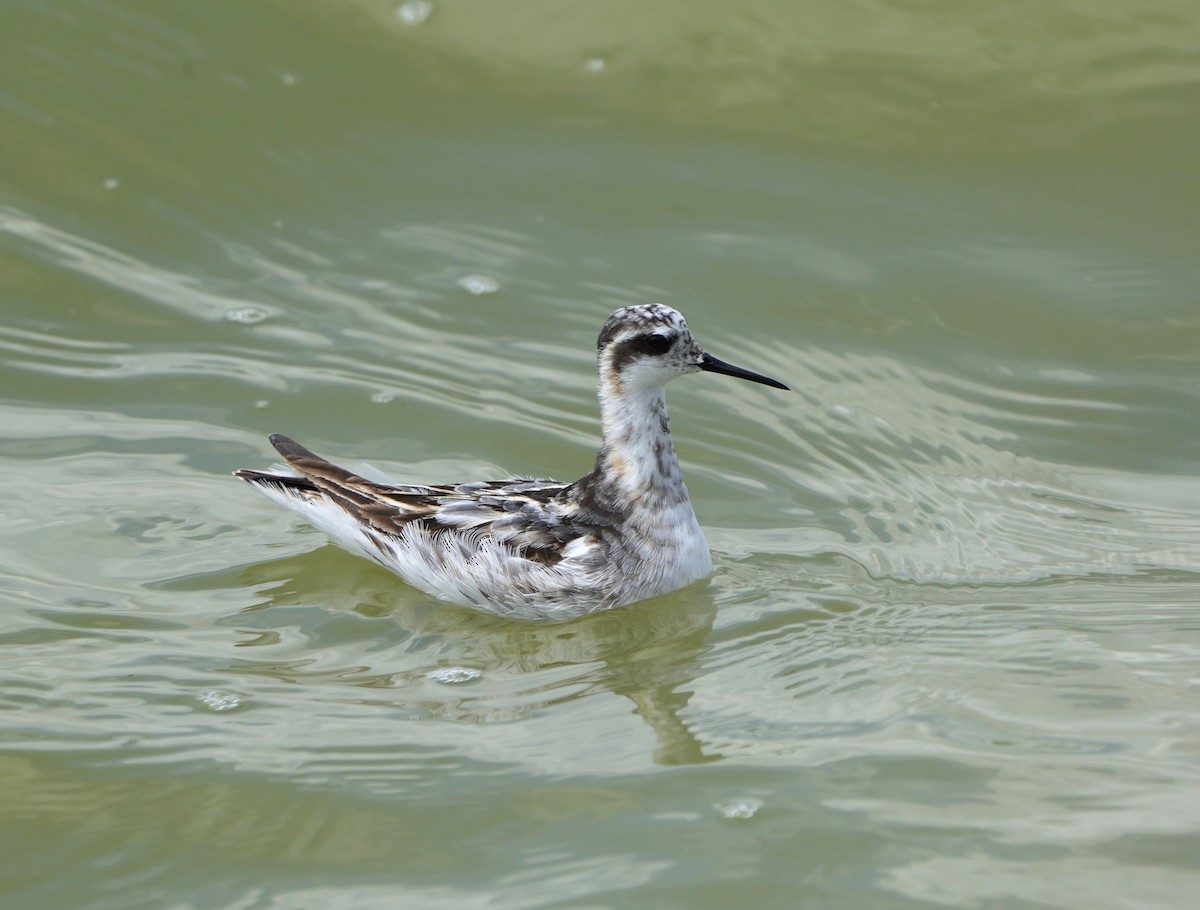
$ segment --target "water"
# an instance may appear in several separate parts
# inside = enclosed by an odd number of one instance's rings
[[[561,4],[64,2],[9,4],[0,33],[0,497],[0,893],[4,907],[170,908],[773,907],[1185,908],[1200,886],[1200,548],[1200,309],[1197,298],[1200,13],[1191,3],[1120,0],[1010,8],[987,4]],[[445,607],[336,549],[227,475],[274,460],[264,435],[281,430],[336,459],[427,482],[524,473],[570,479],[589,469],[596,436],[592,343],[611,308],[655,299],[680,308],[713,354],[788,382],[791,394],[707,375],[672,385],[673,430],[716,567],[711,583],[609,615],[553,627],[507,623]]]

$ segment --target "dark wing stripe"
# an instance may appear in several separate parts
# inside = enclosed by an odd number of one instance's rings
[[[316,494],[320,492],[315,484],[306,477],[283,475],[249,469],[240,469],[233,472],[234,475],[253,484],[274,486],[286,492],[290,492],[306,494]]]

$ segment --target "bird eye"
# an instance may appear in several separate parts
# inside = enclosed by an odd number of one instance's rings
[[[646,334],[639,339],[639,345],[645,352],[653,354],[659,354],[666,353],[671,347],[673,343],[673,339],[667,335],[656,334]]]

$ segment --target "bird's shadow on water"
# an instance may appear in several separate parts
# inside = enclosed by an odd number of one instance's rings
[[[436,602],[382,570],[347,555],[332,546],[300,556],[243,567],[237,574],[241,587],[258,589],[261,601],[222,621],[245,636],[237,646],[275,651],[271,657],[246,656],[229,669],[239,673],[266,674],[292,682],[333,682],[369,690],[358,700],[403,709],[411,716],[475,723],[515,720],[574,700],[606,692],[627,698],[655,734],[654,761],[669,766],[718,761],[722,756],[702,744],[683,716],[708,645],[718,607],[705,583],[650,601],[560,624],[507,620]],[[446,697],[429,698],[429,679],[465,670],[486,678],[518,677],[518,692],[506,685],[503,693],[473,684],[443,687]]]

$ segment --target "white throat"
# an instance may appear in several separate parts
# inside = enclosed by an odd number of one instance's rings
[[[689,501],[678,458],[670,438],[664,386],[660,384],[639,384],[623,383],[609,371],[601,381],[599,395],[601,410],[603,444],[597,465],[606,480],[616,486],[632,503],[646,500],[645,505],[657,508]]]

